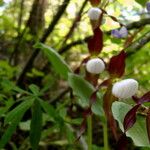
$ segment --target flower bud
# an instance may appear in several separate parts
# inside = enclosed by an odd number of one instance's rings
[[[99,58],[92,58],[94,59],[90,59],[86,64],[86,70],[90,73],[94,74],[98,74],[102,72],[105,68],[105,65],[103,61]]]
[[[113,34],[111,35],[117,38],[123,38],[127,37],[128,33],[128,32],[127,28],[123,26],[123,27],[120,28],[120,30],[114,29],[116,30],[112,30],[111,34]]]
[[[91,20],[98,20],[102,12],[99,8],[93,7],[90,9],[89,8],[88,15]]]
[[[146,8],[149,13],[150,11],[150,2],[147,2],[146,4]]]
[[[112,94],[116,97],[121,99],[125,99],[130,98],[137,92],[138,88],[138,82],[136,80],[132,79],[126,79],[115,83],[112,88]]]

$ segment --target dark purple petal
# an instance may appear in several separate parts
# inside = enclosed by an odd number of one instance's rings
[[[91,4],[91,5],[96,6],[100,4],[101,0],[90,0]]]
[[[147,11],[150,12],[150,2],[147,2],[146,5]]]
[[[110,74],[111,75],[115,77],[121,77],[123,74],[125,70],[125,63],[126,53],[123,51],[121,51],[118,55],[114,56],[111,58],[108,66],[108,70]]]
[[[135,105],[130,111],[129,110],[125,117],[124,120],[123,124],[124,128],[124,132],[125,132],[135,124],[136,120],[136,113],[138,109],[141,104],[139,104]]]
[[[141,99],[136,96],[132,96],[132,100],[133,99],[135,103],[139,104],[139,100]]]
[[[97,27],[94,31],[94,35],[88,40],[88,47],[90,54],[95,54],[96,55],[100,53],[103,47],[103,32],[98,28]]]
[[[150,102],[150,91],[145,94],[140,98],[138,103],[141,104],[145,102]]]

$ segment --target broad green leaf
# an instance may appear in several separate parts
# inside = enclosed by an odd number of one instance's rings
[[[74,92],[81,100],[82,105],[86,107],[89,105],[89,99],[91,95],[94,91],[94,87],[88,82],[83,78],[81,76],[70,73],[68,77],[68,80],[69,84],[73,90]]]
[[[60,76],[61,76],[65,79],[69,78],[68,77],[68,73],[72,71],[71,70],[64,60],[62,58],[54,49],[45,45],[41,43],[38,43],[34,46],[37,48],[38,48],[42,49],[44,53],[48,58],[49,62],[50,61],[54,68],[56,72],[60,74]]]
[[[133,127],[128,130],[126,134],[128,137],[132,138],[133,141],[136,146],[150,147],[147,134],[146,126],[145,117],[138,115],[137,116],[137,120]],[[125,116],[128,111],[132,108],[131,105],[126,104],[122,102],[114,102],[112,106],[112,110],[114,118],[117,120],[122,131],[123,131],[123,121]]]
[[[2,137],[1,136],[0,143],[0,149],[4,148],[4,147],[10,139],[12,135],[16,129],[16,128],[20,121],[23,116],[23,114],[18,114],[17,117],[15,117],[9,126],[6,130]]]
[[[38,148],[39,142],[41,137],[42,125],[42,112],[40,104],[41,103],[37,100],[35,100],[33,106],[32,118],[30,126],[30,142],[33,150],[37,150]]]
[[[82,107],[86,107],[89,106],[89,102],[91,94],[93,93],[95,89],[94,88],[91,84],[81,77],[81,76],[70,73],[68,77],[68,80],[69,84],[75,93],[80,99],[80,103]],[[97,115],[104,116],[104,112],[102,106],[102,98],[100,94],[98,92],[97,97],[97,99],[95,104],[92,105],[92,109],[93,113]]]
[[[24,114],[27,110],[28,108],[29,110],[29,106],[30,108],[34,100],[32,99],[28,99],[30,100],[26,100],[24,101],[11,111],[9,112],[8,113],[5,118],[5,124],[12,122],[13,122],[13,120],[19,116],[21,115],[19,114]]]

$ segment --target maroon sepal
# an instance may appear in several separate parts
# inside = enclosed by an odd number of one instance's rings
[[[150,91],[148,92],[141,97],[138,102],[140,104],[147,102],[150,102]]]
[[[100,28],[96,28],[95,30],[94,28],[94,34],[88,41],[88,45],[89,53],[93,55],[98,55],[101,51],[103,47],[103,33]]]
[[[146,123],[147,131],[149,142],[150,144],[150,107],[146,117]]]
[[[127,138],[125,134],[122,134],[117,143],[116,150],[127,150],[127,146],[128,142]]]
[[[100,4],[101,0],[89,0],[92,6],[98,6]]]
[[[138,104],[142,104],[146,102],[150,102],[150,91],[146,93],[140,98],[139,98],[136,96],[132,96],[132,99]]]
[[[139,97],[138,99],[138,97],[134,95],[133,97],[132,95],[132,100],[133,98],[134,102],[138,104],[140,99]]]
[[[123,124],[124,128],[124,132],[125,132],[135,124],[136,120],[136,113],[138,109],[141,105],[142,104],[138,104],[133,107],[133,108],[129,110],[125,116]]]
[[[103,81],[99,86],[100,87],[108,87],[110,85],[111,81],[111,79],[107,79]]]
[[[124,74],[125,68],[125,63],[126,53],[123,51],[121,51],[118,55],[114,56],[110,59],[110,61],[108,65],[108,72],[109,72],[111,76],[115,77],[119,77],[118,78],[122,76]]]
[[[87,71],[86,70],[86,74],[85,79],[88,81],[95,87],[97,86],[99,77],[99,74],[92,74]]]
[[[84,58],[80,64],[74,71],[75,74],[80,74],[80,70],[81,66],[89,60],[90,56],[86,56],[88,57]]]
[[[96,102],[97,96],[97,91],[99,90],[97,90],[93,92],[90,98],[90,106],[92,106],[92,104]]]

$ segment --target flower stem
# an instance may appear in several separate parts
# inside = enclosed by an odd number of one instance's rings
[[[109,150],[108,137],[107,123],[107,120],[106,123],[103,124],[103,132],[104,146],[104,150]]]
[[[88,140],[88,150],[92,150],[92,116],[90,115],[87,119],[87,126],[88,126],[87,130]]]

